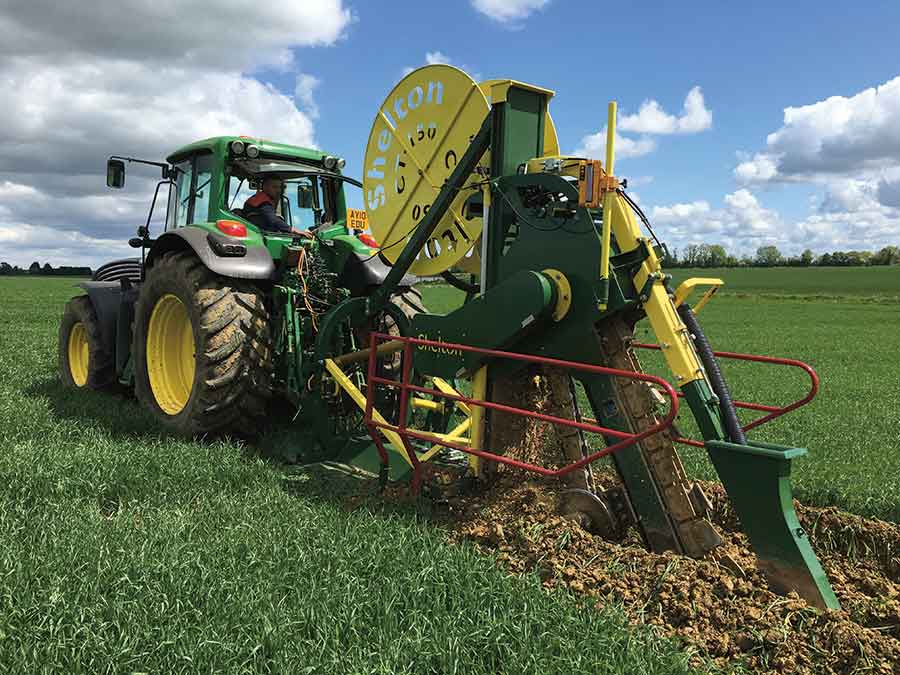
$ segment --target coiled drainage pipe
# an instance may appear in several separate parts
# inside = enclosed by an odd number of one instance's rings
[[[678,313],[688,330],[692,334],[698,355],[705,369],[713,391],[718,398],[726,434],[731,442],[744,445],[746,441],[746,437],[736,411],[730,391],[720,370],[718,362],[708,341],[697,319],[690,306],[686,303],[682,303],[678,308]]]

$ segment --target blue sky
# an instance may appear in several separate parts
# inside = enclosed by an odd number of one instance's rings
[[[433,61],[450,62],[480,79],[510,77],[556,90],[551,108],[564,152],[600,152],[590,136],[603,130],[607,100],[618,100],[624,153],[619,155],[617,173],[632,179],[632,190],[670,244],[721,243],[738,253],[752,253],[758,245],[775,243],[787,252],[876,247],[900,242],[900,82],[900,41],[896,40],[900,4],[882,3],[656,3],[603,5],[581,0],[454,0],[440,3],[310,0],[251,10],[223,0],[211,0],[198,9],[189,2],[166,7],[140,0],[125,0],[106,16],[41,0],[0,10],[0,77],[10,89],[23,92],[10,111],[11,128],[0,143],[0,259],[27,264],[32,259],[97,261],[118,251],[146,209],[150,181],[133,180],[127,193],[108,194],[102,184],[102,160],[109,153],[161,155],[191,138],[229,132],[256,134],[289,142],[311,143],[348,159],[347,172],[359,176],[366,142],[376,109],[407,68]],[[34,158],[41,153],[63,155],[55,162]]]

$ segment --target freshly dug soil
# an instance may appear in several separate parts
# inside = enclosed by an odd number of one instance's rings
[[[495,557],[498,563],[514,574],[537,573],[548,588],[563,587],[589,603],[620,605],[633,621],[655,625],[662,633],[679,638],[694,655],[697,666],[707,662],[726,670],[743,667],[753,672],[813,673],[900,673],[900,525],[858,517],[833,508],[811,508],[796,504],[798,515],[842,605],[841,611],[819,611],[794,594],[784,597],[771,592],[724,491],[719,483],[701,483],[713,506],[711,516],[725,542],[702,559],[648,552],[633,527],[621,542],[606,541],[559,514],[558,494],[565,484],[507,467],[494,468],[488,477],[460,495],[444,489],[440,509],[432,509],[432,517],[452,541],[468,541]],[[492,446],[514,457],[546,466],[559,466],[562,461],[558,439],[534,422],[511,417],[491,437]],[[506,403],[562,415],[549,397],[545,379],[531,373],[506,383],[495,393]],[[609,468],[593,475],[598,485],[607,488],[617,480]],[[437,470],[427,482],[437,486],[451,482]],[[406,489],[396,486],[383,496],[405,499]]]
[[[652,624],[696,649],[697,656],[727,668],[742,660],[751,671],[801,673],[900,672],[900,527],[864,519],[832,509],[798,508],[801,520],[842,604],[842,611],[817,611],[795,595],[784,597],[771,593],[744,535],[734,529],[733,515],[718,507],[714,518],[725,539],[725,544],[701,561],[673,554],[648,553],[636,536],[617,544],[597,538],[558,514],[554,485],[508,474],[477,494],[451,500],[443,521],[452,540],[471,540],[480,548],[495,555],[499,563],[515,574],[537,571],[547,587],[563,586],[598,603],[619,603],[634,621]],[[727,502],[722,487],[712,483],[702,485],[717,506]]]
[[[785,598],[770,591],[721,485],[709,482],[701,485],[714,506],[710,515],[724,538],[724,544],[700,560],[672,554],[655,554],[647,551],[634,528],[623,542],[614,543],[593,535],[560,515],[557,495],[564,484],[505,467],[466,496],[449,498],[442,521],[452,540],[467,540],[495,555],[499,563],[515,574],[537,572],[547,587],[562,586],[591,602],[620,604],[632,620],[657,626],[663,633],[678,637],[702,659],[729,670],[741,662],[751,671],[797,673],[900,672],[900,526],[856,517],[833,508],[819,509],[796,506],[801,521],[841,603],[842,611],[818,611],[794,594]],[[508,455],[545,466],[558,466],[565,461],[559,438],[539,423],[515,418],[500,426],[506,432],[492,440]],[[546,378],[532,372],[505,383],[501,390],[514,406],[571,417],[551,396]],[[617,481],[609,470],[595,473],[595,481],[604,488]]]

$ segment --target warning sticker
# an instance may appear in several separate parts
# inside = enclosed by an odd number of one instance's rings
[[[366,210],[347,208],[347,228],[351,230],[368,230],[368,218]]]

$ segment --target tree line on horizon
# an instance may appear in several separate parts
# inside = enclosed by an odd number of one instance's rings
[[[92,276],[92,271],[90,267],[68,266],[62,266],[55,268],[48,263],[40,265],[36,260],[26,269],[11,265],[5,262],[0,262],[0,276],[28,275],[53,276]]]
[[[674,268],[754,267],[774,267],[778,266],[801,267],[813,267],[885,266],[900,264],[900,246],[887,246],[877,251],[840,251],[828,252],[818,255],[807,249],[797,256],[784,256],[775,245],[758,247],[755,256],[746,255],[739,257],[728,253],[723,246],[716,244],[690,244],[679,252],[676,248],[664,251],[662,261],[663,267]]]

